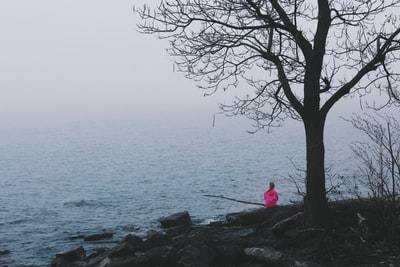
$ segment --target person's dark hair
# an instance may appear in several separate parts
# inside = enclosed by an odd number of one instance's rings
[[[274,182],[270,182],[269,185],[270,189],[274,189],[275,187],[275,186]]]

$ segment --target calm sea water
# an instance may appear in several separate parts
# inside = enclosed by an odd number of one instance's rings
[[[0,266],[49,265],[56,253],[82,243],[87,250],[99,244],[93,245],[71,237],[98,233],[104,230],[115,233],[112,243],[128,233],[143,234],[147,229],[160,227],[157,218],[187,209],[195,221],[200,223],[220,218],[223,214],[244,210],[255,206],[204,196],[204,194],[222,195],[238,199],[262,203],[262,195],[268,181],[274,180],[280,195],[280,203],[284,204],[301,199],[293,183],[287,176],[296,174],[292,161],[303,169],[305,151],[302,124],[289,123],[267,135],[265,130],[252,135],[247,133],[248,123],[238,118],[229,118],[218,117],[213,128],[211,116],[201,117],[189,116],[185,118],[166,115],[162,118],[136,119],[132,118],[108,120],[104,119],[48,123],[30,123],[26,125],[1,127],[0,143],[0,251],[9,250],[9,254],[0,256]],[[347,123],[334,118],[327,128],[326,143],[327,163],[343,175],[351,175],[356,166],[349,145],[355,132]]]

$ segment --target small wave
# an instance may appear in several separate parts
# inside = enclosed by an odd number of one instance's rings
[[[16,219],[12,221],[9,222],[9,224],[16,225],[14,224],[19,224],[27,222],[29,220],[26,218],[22,218],[20,219]]]
[[[136,225],[129,224],[127,225],[122,225],[117,227],[117,230],[120,230],[126,232],[137,232],[141,230],[141,227]]]
[[[69,207],[76,207],[93,206],[97,205],[100,203],[96,203],[93,201],[80,200],[78,201],[69,201],[64,203],[64,206]]]
[[[225,221],[225,216],[223,215],[217,215],[211,218],[208,217],[204,218],[193,218],[192,220],[201,225],[206,225],[214,223],[217,223]]]
[[[217,222],[219,221],[216,219],[205,219],[201,221],[200,224],[202,225],[206,225]]]

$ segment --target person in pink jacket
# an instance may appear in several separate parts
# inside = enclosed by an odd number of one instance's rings
[[[274,189],[275,187],[274,181],[269,183],[269,187],[264,193],[264,204],[267,208],[271,208],[276,206],[279,197],[277,191]]]

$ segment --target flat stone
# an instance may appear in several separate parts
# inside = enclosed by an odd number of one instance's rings
[[[113,233],[107,232],[103,233],[100,233],[87,236],[84,239],[84,241],[97,241],[111,238],[113,237]]]
[[[72,249],[59,253],[56,254],[56,258],[60,258],[70,262],[79,261],[84,261],[86,258],[86,253],[83,247],[84,246],[79,246],[79,247]]]
[[[173,214],[165,217],[161,217],[159,220],[160,224],[161,222],[162,227],[167,228],[175,227],[183,225],[190,226],[191,224],[191,218],[188,212],[186,211],[182,212]]]

